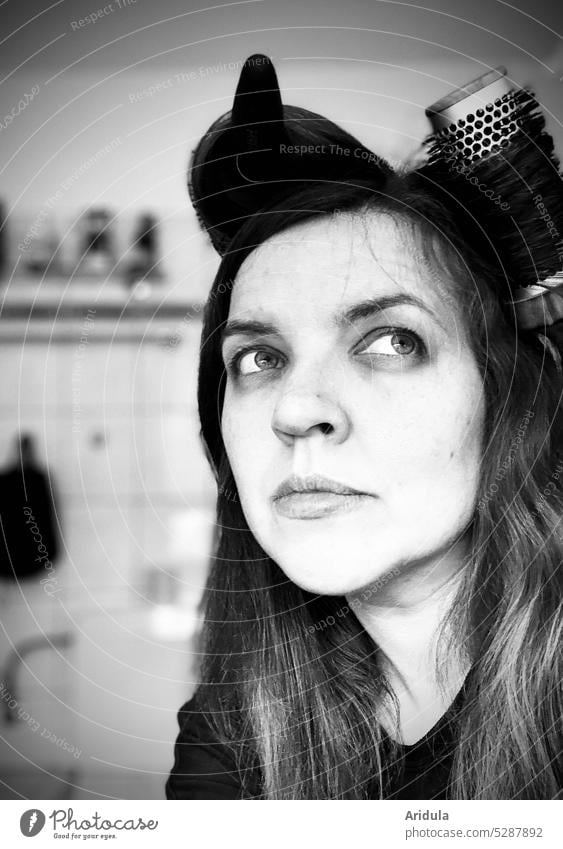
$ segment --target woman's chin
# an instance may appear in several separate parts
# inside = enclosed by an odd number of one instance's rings
[[[304,590],[321,595],[342,595],[353,592],[375,581],[383,581],[385,575],[393,576],[396,572],[393,568],[394,559],[375,557],[373,543],[363,551],[353,550],[353,546],[348,545],[345,550],[339,552],[338,547],[316,543],[314,552],[302,547],[287,547],[271,549],[271,557],[290,580]]]
[[[303,590],[315,595],[338,596],[346,596],[354,593],[371,583],[383,583],[383,579],[372,573],[368,574],[350,576],[319,569],[308,569],[306,573],[300,568],[292,569],[290,565],[285,568],[280,563],[280,568],[289,579]]]

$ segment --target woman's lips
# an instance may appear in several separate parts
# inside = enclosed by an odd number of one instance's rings
[[[314,491],[312,492],[294,492],[288,495],[278,498],[274,502],[274,509],[281,515],[287,518],[306,519],[312,519],[321,518],[337,512],[347,512],[361,506],[374,496],[359,493],[349,494],[343,494],[324,491]]]

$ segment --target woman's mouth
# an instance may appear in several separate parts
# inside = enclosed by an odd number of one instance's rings
[[[345,494],[326,491],[310,491],[308,492],[293,492],[278,498],[274,502],[274,510],[286,518],[305,519],[318,519],[339,512],[348,512],[361,506],[373,496],[360,493]]]

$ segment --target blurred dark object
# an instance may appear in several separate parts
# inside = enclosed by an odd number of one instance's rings
[[[0,578],[17,581],[37,577],[43,573],[46,592],[55,580],[52,575],[53,564],[59,555],[60,547],[55,517],[56,506],[52,491],[52,480],[36,461],[33,439],[28,433],[18,436],[16,458],[0,475]]]
[[[79,270],[81,274],[96,276],[105,276],[113,270],[115,263],[115,255],[112,232],[110,228],[111,216],[105,209],[91,209],[84,216],[82,220],[83,232],[80,242]]]
[[[27,257],[24,264],[26,270],[33,274],[42,275],[46,273],[53,274],[57,274],[60,270],[58,264],[57,253],[59,245],[59,238],[53,226],[51,226],[43,233],[38,235],[32,240]]]
[[[156,217],[150,214],[144,214],[139,217],[134,234],[134,240],[130,250],[124,273],[125,282],[129,285],[133,285],[141,280],[160,278],[161,274],[157,266],[159,260],[158,239],[158,225]]]

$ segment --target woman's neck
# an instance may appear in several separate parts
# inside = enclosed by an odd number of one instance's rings
[[[389,680],[406,691],[414,699],[417,693],[426,693],[429,687],[438,688],[434,673],[439,625],[450,608],[462,578],[469,544],[464,540],[437,558],[416,565],[410,564],[386,582],[379,580],[377,589],[372,593],[369,588],[346,595],[347,601],[352,602],[355,615],[380,649],[383,666]],[[469,668],[468,664],[452,659],[451,669],[444,671],[445,687],[455,695],[459,689]]]
[[[378,647],[380,668],[397,699],[400,713],[397,717],[394,705],[385,697],[380,705],[379,720],[389,735],[400,743],[411,745],[421,739],[448,710],[462,686],[470,667],[470,662],[457,656],[457,652],[448,653],[447,667],[442,667],[438,674],[436,663],[439,627],[450,608],[463,576],[463,560],[459,549],[441,558],[439,562],[420,564],[416,569],[412,568],[399,580],[396,576],[371,595],[365,591],[347,595],[348,602],[355,601],[353,608],[356,616]]]

